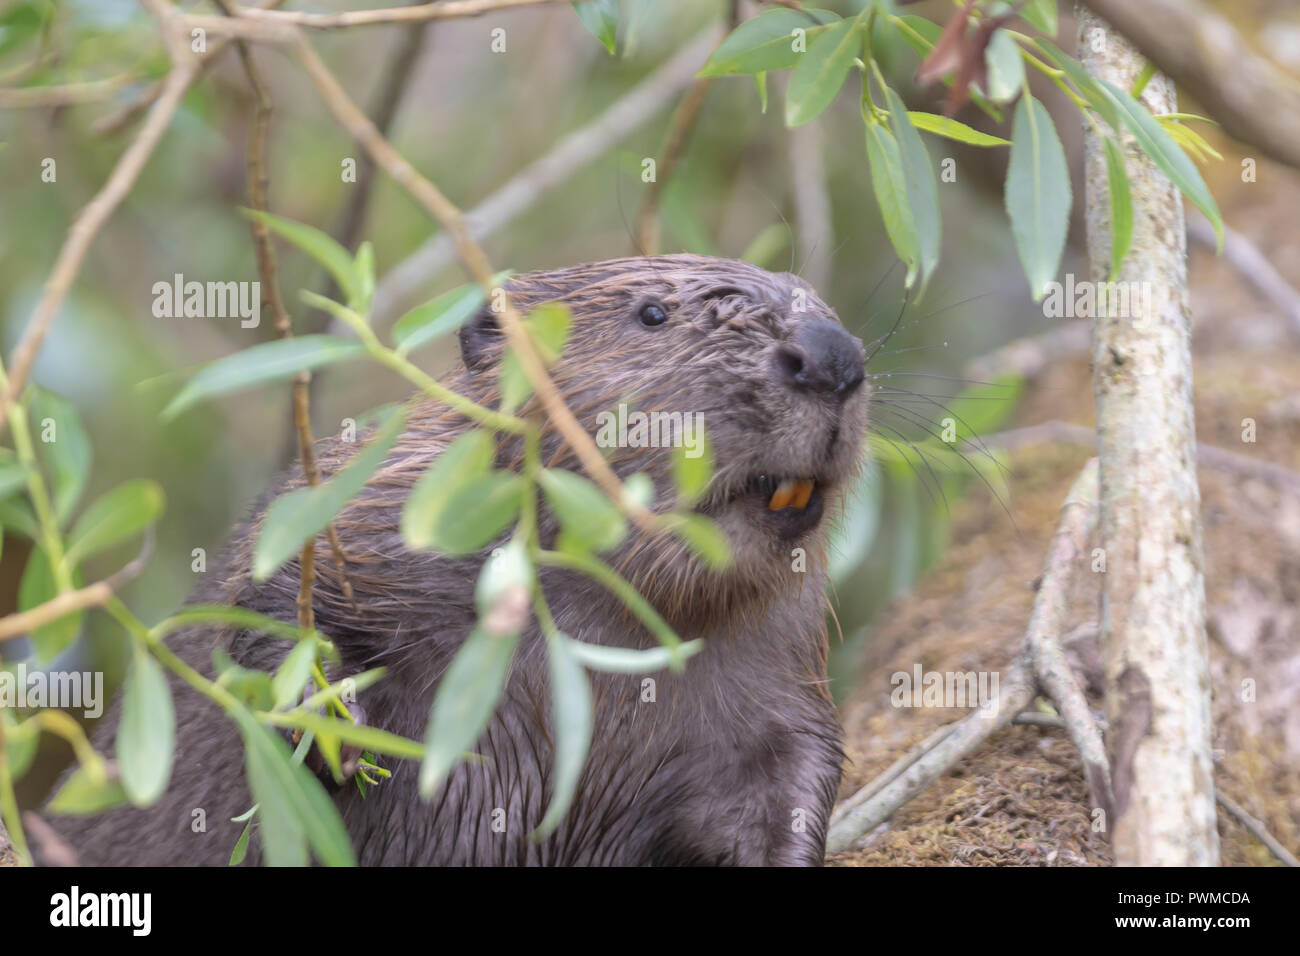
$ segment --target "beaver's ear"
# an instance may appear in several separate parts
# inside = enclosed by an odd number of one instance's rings
[[[461,327],[458,334],[462,359],[469,370],[477,371],[489,366],[495,359],[499,352],[501,333],[496,316],[489,306],[485,305]]]

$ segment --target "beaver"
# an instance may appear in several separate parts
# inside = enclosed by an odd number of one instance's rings
[[[703,648],[681,671],[644,675],[591,673],[595,727],[588,761],[568,815],[548,838],[529,839],[549,804],[553,754],[545,642],[534,621],[521,640],[499,708],[475,748],[482,759],[460,763],[428,802],[419,799],[416,764],[380,758],[393,776],[365,795],[348,785],[333,795],[362,865],[624,865],[819,865],[842,767],[841,730],[826,682],[826,528],[860,462],[868,406],[863,347],[805,281],[740,262],[691,254],[618,259],[516,276],[505,287],[521,313],[550,300],[568,305],[573,317],[568,344],[551,374],[568,404],[593,434],[598,415],[624,402],[638,409],[702,413],[716,465],[711,482],[696,507],[726,533],[734,556],[728,567],[714,571],[672,537],[634,532],[606,558],[685,639],[703,638]],[[474,583],[490,549],[467,558],[406,549],[399,529],[401,508],[414,483],[471,422],[437,402],[418,399],[385,463],[336,520],[354,600],[348,600],[325,543],[318,543],[314,620],[341,653],[332,679],[383,665],[388,675],[358,697],[368,724],[421,740],[440,677],[475,622]],[[227,823],[251,807],[237,730],[213,705],[173,679],[178,746],[169,787],[155,806],[55,822],[86,864],[226,864],[243,823]],[[654,639],[602,585],[566,569],[545,568],[539,578],[559,629],[578,640],[626,648],[654,647]],[[250,574],[258,516],[236,529],[221,569],[194,599],[239,606],[294,623],[300,569],[295,559],[261,583]],[[461,361],[443,383],[487,406],[498,402],[497,368],[506,346],[492,310],[486,306],[459,330]],[[245,667],[274,671],[288,650],[285,641],[231,628],[202,627],[169,637],[170,647],[209,676],[215,646]],[[608,460],[621,479],[642,471],[655,481],[654,511],[674,504],[671,448],[618,448]],[[323,478],[345,465],[358,445],[328,438],[317,444]],[[578,467],[568,447],[548,430],[541,446],[547,467]],[[555,522],[543,508],[539,528],[544,544],[556,534]],[[301,469],[289,473],[277,493],[303,485]],[[198,807],[207,815],[204,833],[191,827]],[[508,464],[513,453],[502,438],[497,464]],[[250,861],[259,859],[255,828]]]

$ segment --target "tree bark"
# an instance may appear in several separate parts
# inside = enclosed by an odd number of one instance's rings
[[[1100,466],[1100,530],[1105,559],[1100,614],[1115,807],[1110,826],[1117,865],[1217,865],[1218,849],[1210,747],[1210,712],[1199,490],[1197,483],[1184,215],[1180,194],[1127,135],[1121,144],[1131,185],[1134,224],[1131,250],[1116,281],[1140,284],[1151,296],[1133,296],[1133,317],[1099,316],[1094,321],[1092,349]],[[1091,74],[1129,90],[1145,63],[1135,48],[1082,5],[1077,8],[1079,57]],[[1086,223],[1092,282],[1105,283],[1109,267],[1110,207],[1103,142],[1089,123],[1085,127]],[[1154,113],[1177,111],[1173,82],[1159,73],[1148,82],[1140,101]]]

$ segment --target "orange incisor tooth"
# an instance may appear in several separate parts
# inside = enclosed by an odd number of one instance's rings
[[[792,479],[785,479],[779,485],[769,501],[769,510],[780,510],[789,506],[795,494],[796,488],[796,482]]]
[[[809,501],[814,488],[814,481],[809,479],[802,479],[797,482],[792,504],[794,508],[802,509],[806,507]]]

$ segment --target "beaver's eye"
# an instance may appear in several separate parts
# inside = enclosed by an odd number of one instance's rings
[[[644,327],[651,328],[661,326],[668,321],[668,312],[660,303],[651,301],[642,304],[638,310],[638,320]]]

